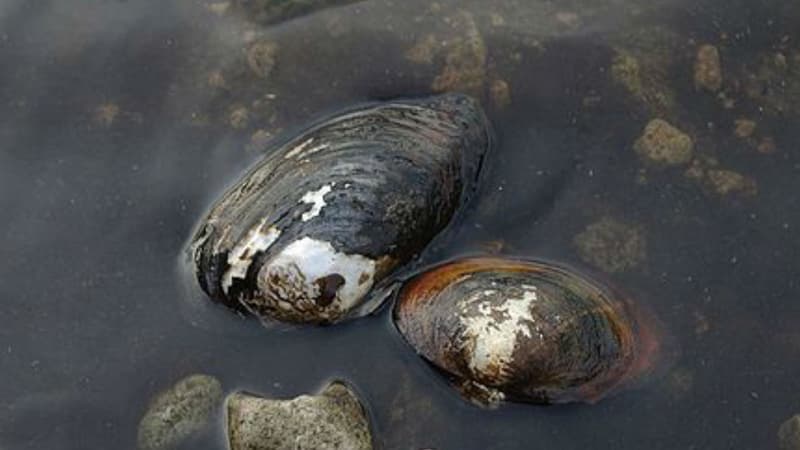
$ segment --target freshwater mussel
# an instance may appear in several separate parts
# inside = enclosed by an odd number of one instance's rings
[[[653,318],[610,287],[567,268],[541,261],[479,257],[459,260],[436,267],[411,279],[400,291],[394,311],[395,323],[405,340],[424,358],[446,374],[467,399],[484,406],[494,406],[501,400],[538,403],[594,402],[650,370],[659,345]]]
[[[342,112],[309,127],[286,142],[266,151],[266,156],[223,194],[200,224],[190,244],[190,256],[199,285],[211,299],[241,311],[249,311],[265,321],[326,324],[369,313],[380,301],[381,284],[389,284],[389,275],[410,262],[450,222],[473,188],[490,141],[489,125],[477,102],[463,95],[449,94],[427,98],[371,104]]]

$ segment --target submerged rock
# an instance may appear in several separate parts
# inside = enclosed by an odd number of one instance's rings
[[[778,432],[779,446],[780,450],[800,450],[800,414],[798,414],[785,421],[780,427]]]
[[[229,115],[229,122],[230,126],[234,129],[243,129],[248,127],[250,117],[250,113],[247,107],[239,105],[232,109]]]
[[[699,47],[697,51],[694,69],[694,80],[695,86],[699,89],[705,89],[712,92],[718,91],[722,86],[722,71],[719,52],[715,46],[707,44]]]
[[[673,86],[671,74],[681,62],[676,56],[683,52],[683,38],[672,30],[661,27],[646,26],[641,28],[620,30],[618,35],[612,37],[614,53],[610,66],[610,74],[613,81],[623,87],[629,93],[637,108],[642,107],[647,114],[670,118],[675,115],[677,95]]]
[[[163,450],[172,448],[191,435],[199,432],[206,427],[212,415],[221,402],[222,398],[222,390],[220,382],[216,378],[206,375],[198,374],[189,376],[179,381],[173,386],[155,397],[139,423],[137,443],[138,450]]]
[[[643,262],[646,257],[646,241],[640,227],[616,220],[610,217],[605,217],[598,221],[587,226],[585,230],[576,235],[573,242],[582,260],[587,263],[595,266],[609,273],[620,272],[634,268]]]
[[[432,34],[428,34],[417,40],[413,47],[406,51],[405,56],[408,61],[418,64],[432,64],[440,45],[436,37]]]
[[[692,158],[694,144],[691,137],[662,119],[654,119],[647,124],[642,135],[634,143],[634,149],[645,162],[658,166],[675,166],[687,164]]]
[[[752,197],[758,194],[758,185],[755,179],[749,176],[733,170],[722,168],[717,160],[713,158],[696,158],[685,172],[686,177],[701,186],[706,193],[712,195],[720,197],[736,197],[743,198]]]
[[[473,15],[465,11],[459,11],[453,14],[445,16],[442,20],[447,26],[420,37],[405,53],[405,58],[412,63],[423,65],[437,64],[437,74],[430,85],[433,92],[460,92],[469,94],[476,98],[482,98],[487,86],[487,68],[488,50],[486,42]]]
[[[742,174],[731,170],[719,169],[712,169],[707,172],[707,187],[720,196],[724,196],[734,194],[740,194],[746,196],[754,196],[758,193],[757,185],[754,179]]]
[[[373,448],[369,424],[365,410],[355,393],[342,382],[334,381],[317,395],[304,395],[288,400],[269,399],[242,392],[232,394],[226,399],[227,418],[227,433],[230,450],[270,450],[277,449],[310,450],[343,449],[352,450],[369,450]]]
[[[674,94],[664,80],[666,76],[662,73],[663,69],[658,70],[642,65],[637,57],[624,51],[618,51],[612,62],[610,72],[613,80],[624,87],[632,97],[643,104],[652,112],[661,113],[674,107]]]
[[[734,121],[734,136],[741,138],[748,138],[752,136],[755,131],[757,127],[757,123],[753,120],[741,118]]]
[[[795,116],[800,113],[800,103],[796,100],[800,95],[800,50],[793,49],[785,52],[774,52],[768,51],[760,54],[755,58],[738,61],[740,65],[739,71],[733,74],[734,79],[742,88],[744,96],[753,103],[763,115],[775,117]]]
[[[450,23],[453,29],[460,32],[458,38],[454,39],[448,47],[445,57],[445,64],[438,76],[434,80],[431,87],[435,92],[453,92],[457,91],[471,94],[479,98],[486,82],[487,70],[486,66],[488,52],[486,43],[472,15],[466,12],[455,16]]]
[[[490,86],[490,96],[494,107],[499,110],[505,109],[511,102],[511,94],[510,87],[507,81],[500,79],[494,79]]]
[[[756,148],[759,154],[772,154],[777,150],[776,146],[775,139],[770,136],[768,136],[761,139]]]
[[[246,54],[247,63],[252,73],[259,78],[268,78],[276,65],[276,59],[278,51],[278,44],[274,42],[262,40],[254,43],[247,49]]]
[[[104,104],[97,106],[94,111],[93,118],[93,122],[98,125],[105,127],[110,127],[115,121],[120,112],[120,109],[118,105],[114,103],[104,103]]]

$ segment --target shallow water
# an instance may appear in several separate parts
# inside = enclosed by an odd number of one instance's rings
[[[137,424],[151,397],[187,374],[199,372],[218,376],[227,392],[240,388],[285,398],[314,390],[336,376],[352,382],[370,406],[378,445],[388,449],[503,449],[776,448],[778,424],[800,410],[799,243],[800,135],[794,125],[800,115],[800,8],[781,1],[521,1],[397,2],[373,0],[325,10],[267,27],[209,10],[210,1],[0,0],[0,280],[0,449],[134,448]],[[176,264],[191,229],[217,194],[259,155],[266,137],[289,132],[308,120],[361,101],[429,93],[446,59],[436,45],[430,63],[408,51],[420,43],[464,39],[464,17],[470,17],[489,51],[478,90],[504,79],[510,88],[510,104],[503,106],[483,96],[497,139],[480,190],[458,223],[423,256],[423,264],[491,247],[504,253],[545,258],[591,271],[624,288],[656,313],[679,351],[661,375],[595,405],[544,407],[516,405],[485,412],[464,402],[400,340],[385,308],[379,315],[334,327],[272,332],[216,309],[192,307]],[[758,189],[724,192],[710,178],[692,179],[690,163],[666,169],[647,167],[631,147],[648,121],[660,116],[693,137],[695,161],[705,170],[726,170],[751,179]],[[609,266],[580,251],[577,237],[591,225],[610,220],[634,231],[640,244],[628,261]],[[722,57],[723,83],[718,93],[696,88],[692,78],[696,48],[705,43],[716,45]],[[262,78],[247,63],[246,50],[261,40],[278,44],[274,68]],[[639,60],[639,85],[620,78],[620,54]],[[225,448],[220,432],[187,443],[186,448]],[[751,137],[734,136],[734,121],[744,117],[758,123]]]

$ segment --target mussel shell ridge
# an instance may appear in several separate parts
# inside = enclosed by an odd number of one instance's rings
[[[215,301],[252,313],[264,320],[300,323],[330,323],[368,312],[374,305],[367,301],[369,294],[391,273],[414,258],[450,221],[473,188],[484,155],[489,146],[489,125],[477,102],[463,95],[450,94],[431,98],[372,104],[340,113],[317,123],[282,145],[267,151],[267,156],[224,193],[198,227],[190,245],[190,256],[199,285]]]
[[[543,262],[488,258],[474,258],[452,262],[435,268],[412,279],[400,291],[394,311],[394,322],[405,340],[423,357],[450,376],[470,400],[485,405],[501,400],[540,403],[595,402],[625,382],[645,371],[657,347],[640,313],[628,300],[606,286],[566,268]]]

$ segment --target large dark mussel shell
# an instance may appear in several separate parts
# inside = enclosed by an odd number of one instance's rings
[[[222,195],[199,226],[190,245],[191,258],[199,285],[216,302],[251,312],[266,321],[326,324],[366,313],[376,305],[366,301],[371,290],[420,252],[450,221],[473,188],[484,155],[490,144],[489,125],[477,102],[463,95],[450,94],[430,98],[373,104],[334,115],[304,131],[286,143],[269,151],[266,157]]]
[[[413,278],[400,291],[394,311],[395,323],[405,340],[423,357],[450,376],[466,397],[478,404],[491,405],[501,400],[538,403],[595,402],[620,386],[647,371],[658,347],[652,320],[627,299],[603,284],[563,267],[544,262],[494,258],[470,258],[445,264]]]

